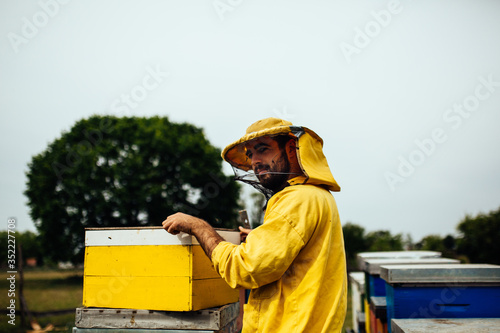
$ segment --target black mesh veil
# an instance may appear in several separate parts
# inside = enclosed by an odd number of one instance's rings
[[[270,199],[274,194],[274,191],[271,190],[263,186],[253,171],[254,170],[245,171],[237,168],[233,166],[233,170],[235,174],[235,180],[248,184],[252,186],[264,195],[266,199],[266,201]]]

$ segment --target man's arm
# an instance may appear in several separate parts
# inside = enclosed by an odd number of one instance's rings
[[[184,232],[195,236],[206,254],[210,259],[213,251],[218,244],[224,240],[206,221],[187,214],[177,213],[167,217],[167,219],[162,222],[163,228],[168,232],[175,235],[181,232]]]

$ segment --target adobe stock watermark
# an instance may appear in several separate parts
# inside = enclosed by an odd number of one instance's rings
[[[399,0],[392,0],[387,3],[386,9],[377,11],[373,11],[370,13],[372,18],[361,28],[357,25],[354,29],[354,36],[351,43],[341,42],[339,46],[348,64],[352,63],[352,57],[361,53],[373,40],[379,36],[382,31],[390,25],[394,16],[399,14],[404,10]]]
[[[47,26],[50,21],[59,14],[62,6],[70,2],[70,0],[41,0],[37,2],[40,8],[31,18],[25,17],[21,19],[22,22],[20,30],[20,34],[13,32],[8,32],[7,37],[15,53],[19,53],[21,45],[25,45],[39,34],[40,30]]]
[[[441,290],[439,297],[432,299],[427,306],[421,307],[416,311],[413,312],[409,317],[410,319],[415,318],[435,318],[441,315],[445,311],[447,306],[458,307],[454,303],[463,291],[467,289],[466,287],[454,286],[447,286]]]
[[[447,130],[442,127],[436,127],[431,132],[430,136],[426,138],[414,140],[414,149],[405,156],[399,154],[397,166],[395,172],[388,171],[384,173],[384,177],[390,189],[394,192],[398,183],[404,183],[407,179],[415,173],[418,167],[423,165],[428,158],[435,153],[439,146],[448,140]],[[479,82],[472,93],[464,98],[460,103],[454,103],[453,106],[444,111],[442,118],[445,124],[450,124],[452,130],[456,130],[460,128],[464,120],[470,118],[473,113],[478,110],[481,104],[492,96],[500,86],[500,81],[495,81],[492,73],[486,77],[482,76],[478,77]]]
[[[5,249],[7,252],[7,278],[8,284],[7,295],[9,299],[7,309],[8,324],[15,325],[16,321],[16,277],[17,273],[16,254],[16,235],[15,237],[17,222],[16,218],[12,217],[7,220],[7,249]]]
[[[273,112],[277,117],[278,118],[286,120],[291,121],[291,119],[295,118],[295,116],[293,113],[289,113],[288,111],[288,107],[287,106],[283,106],[281,109],[281,110],[278,108],[273,108]]]
[[[110,107],[111,111],[115,112],[118,114],[130,111],[137,108],[147,97],[152,91],[159,87],[170,74],[169,72],[164,72],[158,64],[154,69],[150,65],[145,68],[146,73],[140,83],[131,88],[130,92],[122,94],[111,103]]]
[[[128,93],[124,93],[112,101],[109,108],[118,115],[125,113],[137,108],[147,97],[150,93],[161,85],[170,74],[162,70],[158,64],[154,69],[150,65],[145,68],[146,73],[143,77],[140,83],[132,87]],[[110,133],[114,130],[112,125],[108,120],[104,119],[100,123],[98,129],[84,130],[82,132],[84,139],[68,151],[65,157],[65,163],[57,162],[52,162],[52,167],[59,180],[62,180],[63,174],[82,162],[84,156],[89,155],[95,147],[101,143],[103,139],[103,135]]]
[[[212,180],[206,183],[203,188],[198,191],[200,193],[194,193],[195,200],[198,202],[192,206],[185,206],[186,213],[197,216],[199,213],[209,205],[211,200],[219,196],[222,191],[227,187],[231,180],[227,179],[222,179],[215,174],[210,171],[209,175]],[[200,195],[203,194],[203,196]]]
[[[214,0],[212,3],[214,9],[218,16],[221,21],[224,21],[226,18],[226,16],[233,12],[236,9],[243,3],[243,0]]]
[[[120,295],[127,291],[129,284],[137,278],[131,275],[124,266],[120,272],[114,269],[110,271],[111,277],[103,287],[97,291],[97,292],[87,299],[88,304],[103,306],[109,306],[113,301],[115,295]]]

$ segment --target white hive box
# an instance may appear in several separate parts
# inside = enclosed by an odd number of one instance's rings
[[[437,258],[441,257],[441,252],[431,251],[422,251],[391,251],[369,252],[363,252],[357,254],[357,260],[358,266],[361,271],[366,271],[365,262],[368,259],[409,259],[432,258]]]

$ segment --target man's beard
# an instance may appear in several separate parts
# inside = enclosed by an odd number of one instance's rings
[[[261,185],[270,190],[276,193],[281,190],[286,186],[290,173],[290,164],[287,155],[281,152],[279,161],[272,160],[271,165],[258,166],[255,171],[259,180]],[[265,169],[265,173],[261,175],[257,173]]]

